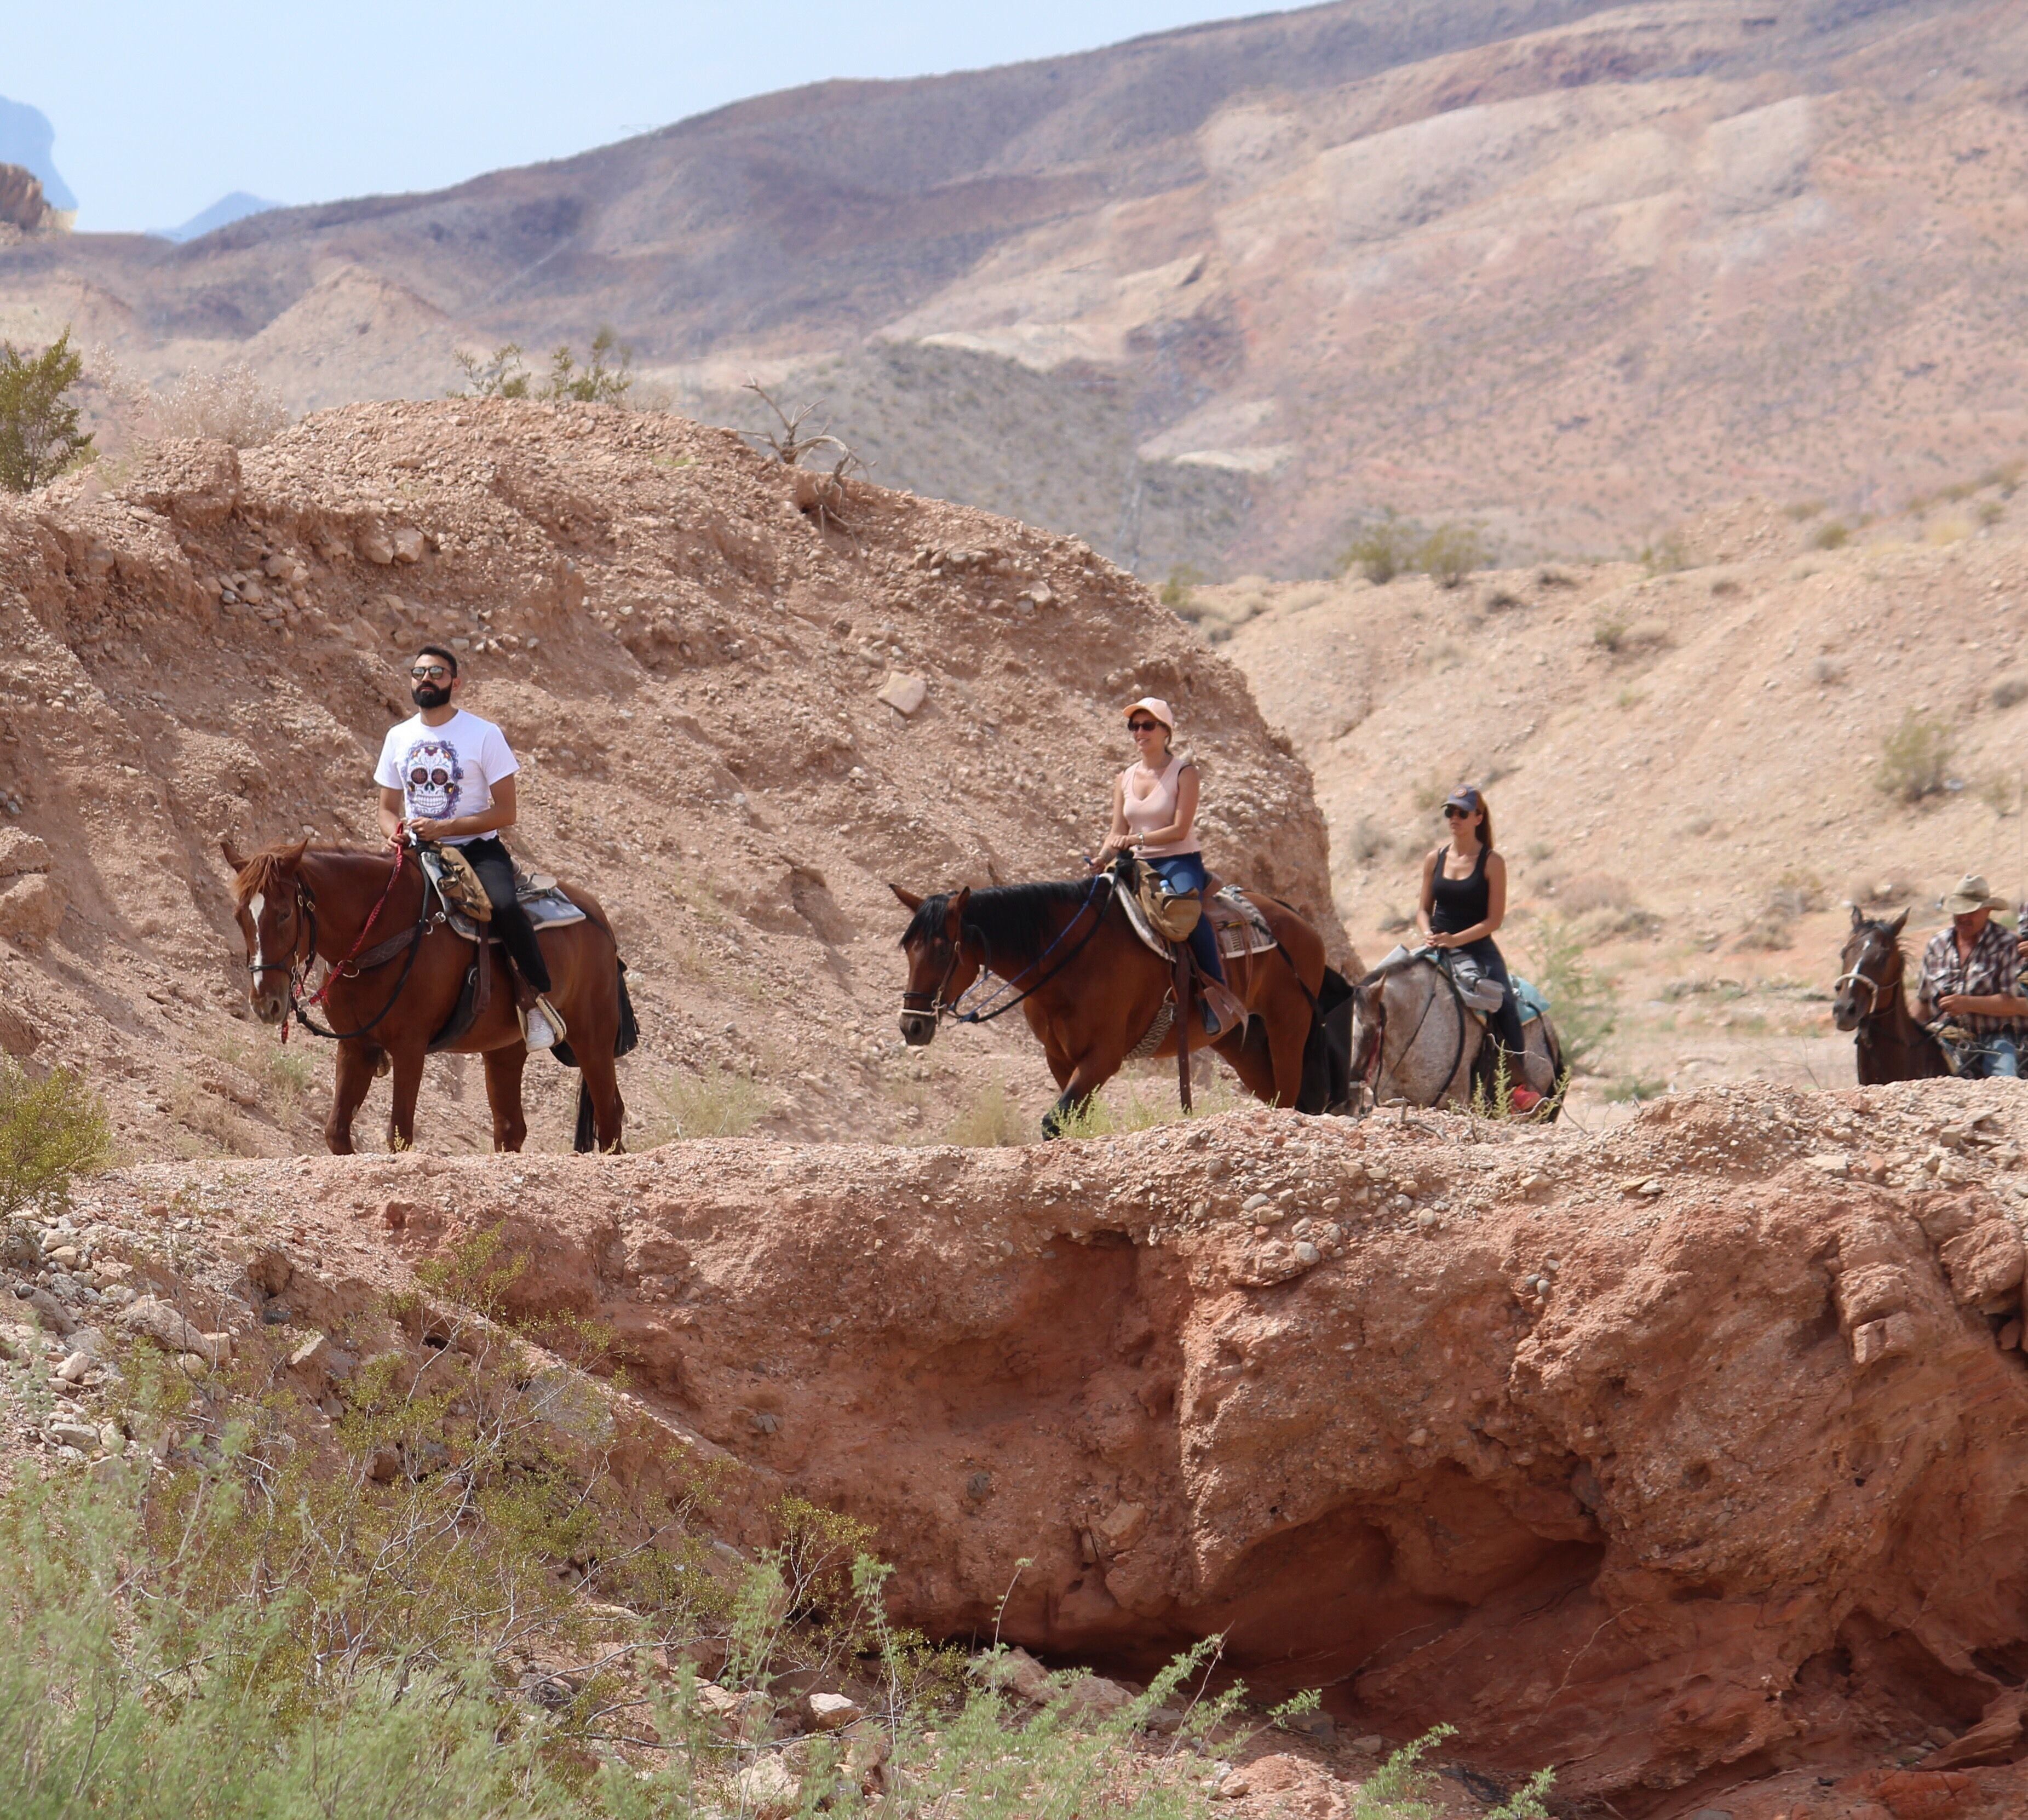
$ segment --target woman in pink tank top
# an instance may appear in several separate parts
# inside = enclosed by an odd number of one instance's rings
[[[1193,760],[1171,751],[1175,719],[1165,700],[1146,697],[1131,704],[1126,711],[1128,727],[1139,753],[1138,760],[1116,778],[1113,795],[1112,827],[1094,868],[1104,868],[1120,851],[1131,849],[1161,878],[1171,892],[1205,891],[1209,882],[1193,826],[1199,802],[1199,776]],[[1225,978],[1208,916],[1201,917],[1189,940],[1202,973],[1222,983]]]

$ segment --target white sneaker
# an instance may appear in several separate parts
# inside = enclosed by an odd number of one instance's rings
[[[531,1052],[550,1049],[560,1040],[560,1033],[546,1014],[542,1002],[539,1000],[521,1016],[525,1045]]]

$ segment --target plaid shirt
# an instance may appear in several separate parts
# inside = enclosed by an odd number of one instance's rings
[[[1930,939],[1924,951],[1918,986],[1919,1008],[1926,1019],[1941,1015],[1939,1001],[1945,996],[1961,993],[1975,996],[2015,995],[2019,987],[2016,935],[1990,919],[1974,943],[1969,958],[1960,958],[1954,928],[1947,925]],[[1982,1015],[1952,1016],[1950,1021],[1981,1034],[2014,1029],[2017,1020]],[[2023,1000],[2022,1015],[2028,1018],[2028,1000]]]

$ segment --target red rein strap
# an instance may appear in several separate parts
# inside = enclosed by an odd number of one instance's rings
[[[344,967],[365,949],[367,940],[388,901],[405,867],[406,849],[398,834],[389,843],[395,855],[389,882],[349,953],[331,967],[322,986],[304,1003],[305,1009],[321,1005]]]

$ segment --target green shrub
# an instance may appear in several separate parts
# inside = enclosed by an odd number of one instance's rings
[[[1416,548],[1413,564],[1430,575],[1440,586],[1449,589],[1458,586],[1472,571],[1486,567],[1490,556],[1486,541],[1475,527],[1447,523],[1435,528]]]
[[[531,380],[524,362],[524,350],[518,343],[509,342],[496,347],[490,356],[483,358],[461,349],[455,355],[456,362],[465,376],[465,385],[447,395],[453,397],[524,399],[530,396]]]
[[[1910,708],[1885,742],[1875,780],[1878,789],[1911,806],[1945,790],[1956,744],[1954,731],[1948,723]]]
[[[104,1167],[111,1154],[111,1130],[102,1101],[77,1075],[58,1067],[38,1082],[13,1060],[0,1056],[0,1220],[31,1207],[46,1215],[65,1206],[74,1178]]]
[[[83,371],[82,357],[70,347],[68,327],[57,341],[31,358],[9,342],[0,342],[0,484],[16,492],[27,492],[51,480],[92,448],[93,436],[78,429],[81,408],[68,397]]]
[[[623,403],[635,380],[631,371],[632,350],[619,343],[611,327],[601,327],[593,338],[588,363],[580,367],[569,344],[560,344],[550,354],[550,373],[538,391],[524,363],[524,350],[518,343],[503,343],[486,357],[460,350],[454,357],[466,383],[448,395],[460,398],[489,398],[561,402]]]
[[[1347,546],[1338,564],[1341,573],[1356,569],[1368,581],[1383,585],[1414,567],[1416,549],[1423,539],[1419,527],[1401,520],[1390,507],[1379,521],[1366,528]]]
[[[1201,572],[1191,565],[1186,564],[1172,567],[1157,593],[1162,605],[1184,620],[1193,623],[1202,616],[1194,598],[1194,590],[1205,580]]]
[[[1616,1027],[1617,1008],[1612,982],[1590,964],[1582,937],[1567,917],[1545,915],[1537,925],[1530,978],[1548,1000],[1567,1066],[1574,1071],[1590,1071],[1602,1047]]]

